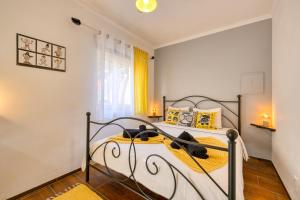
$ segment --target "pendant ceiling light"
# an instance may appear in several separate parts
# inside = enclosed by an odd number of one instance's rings
[[[157,7],[157,1],[155,0],[136,0],[136,6],[139,11],[147,13],[153,12]]]

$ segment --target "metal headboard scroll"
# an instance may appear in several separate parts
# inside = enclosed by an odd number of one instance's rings
[[[167,105],[165,104],[169,103],[169,106],[175,106],[181,102],[186,102],[190,104],[195,108],[200,108],[199,105],[204,102],[212,102],[220,106],[225,111],[227,111],[237,118],[237,123],[234,123],[230,118],[230,117],[222,112],[222,119],[224,119],[231,124],[233,128],[237,129],[240,135],[241,135],[241,95],[237,95],[237,99],[235,100],[220,100],[211,98],[206,96],[198,95],[190,95],[192,96],[187,96],[179,99],[173,100],[166,99],[166,96],[163,96],[163,118],[165,121],[166,117]],[[237,112],[235,112],[231,107],[230,109],[229,104],[236,104],[237,106]]]

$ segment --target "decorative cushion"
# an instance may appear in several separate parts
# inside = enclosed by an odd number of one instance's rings
[[[215,126],[216,112],[197,112],[196,117],[195,126],[196,128],[209,129],[216,129],[217,127]]]
[[[193,111],[196,112],[216,112],[215,127],[219,129],[220,128],[222,128],[222,112],[221,114],[222,109],[221,108],[205,109],[193,108]]]
[[[193,116],[197,113],[191,112],[181,111],[179,114],[179,115],[178,119],[179,118],[177,125],[181,126],[192,127],[194,126],[195,116]]]
[[[176,109],[168,109],[166,117],[166,123],[170,124],[175,125],[178,123],[179,119],[179,115],[181,111]]]

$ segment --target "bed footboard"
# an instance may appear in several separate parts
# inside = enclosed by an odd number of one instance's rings
[[[236,198],[236,140],[238,136],[238,134],[232,129],[231,129],[227,132],[228,142],[228,149],[229,153],[228,160],[228,199],[231,200],[235,200]]]
[[[86,148],[86,165],[85,178],[86,182],[89,182],[90,173],[89,168],[90,166],[108,177],[113,181],[118,183],[145,199],[156,199],[144,190],[142,185],[136,180],[135,174],[137,162],[136,153],[136,138],[145,133],[147,133],[147,130],[141,132],[134,137],[131,137],[129,133],[130,138],[128,162],[130,173],[128,177],[124,178],[116,177],[114,174],[112,169],[107,165],[106,158],[107,145],[109,144],[114,146],[111,151],[112,156],[117,159],[121,154],[121,149],[118,142],[111,140],[107,140],[91,152],[90,147],[92,140],[105,128],[109,126],[116,126],[127,132],[126,128],[118,122],[126,120],[132,121],[151,126],[152,128],[157,130],[158,133],[171,140],[183,149],[193,161],[216,186],[224,194],[227,199],[232,200],[236,200],[236,141],[238,134],[235,130],[231,129],[227,132],[228,142],[228,148],[191,142],[179,139],[167,133],[156,126],[144,120],[131,117],[124,117],[115,119],[109,122],[103,123],[91,121],[91,113],[87,112],[86,115],[87,119]],[[225,192],[222,188],[190,153],[189,153],[182,144],[189,144],[208,148],[228,152],[228,192]],[[159,159],[165,163],[171,171],[173,183],[174,186],[170,196],[166,199],[173,199],[176,193],[178,185],[175,174],[177,174],[184,178],[191,187],[196,192],[200,199],[205,199],[198,187],[183,173],[175,166],[162,156],[157,154],[151,154],[147,156],[145,164],[145,169],[150,174],[154,176],[160,173],[159,167],[156,162],[152,160],[154,158]],[[103,147],[104,170],[94,166],[91,162],[94,154],[100,147]],[[91,125],[98,126],[97,131],[91,136]],[[134,187],[127,182],[132,181],[134,182]],[[135,156],[130,156],[132,154]]]

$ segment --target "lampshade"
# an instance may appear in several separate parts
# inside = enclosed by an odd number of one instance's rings
[[[263,113],[262,116],[262,122],[263,126],[269,127],[270,123],[270,117],[267,113]]]
[[[139,11],[147,13],[152,12],[157,8],[157,1],[155,0],[136,0],[136,6]]]
[[[262,117],[265,119],[268,119],[269,117],[270,116],[266,113],[263,113]]]

